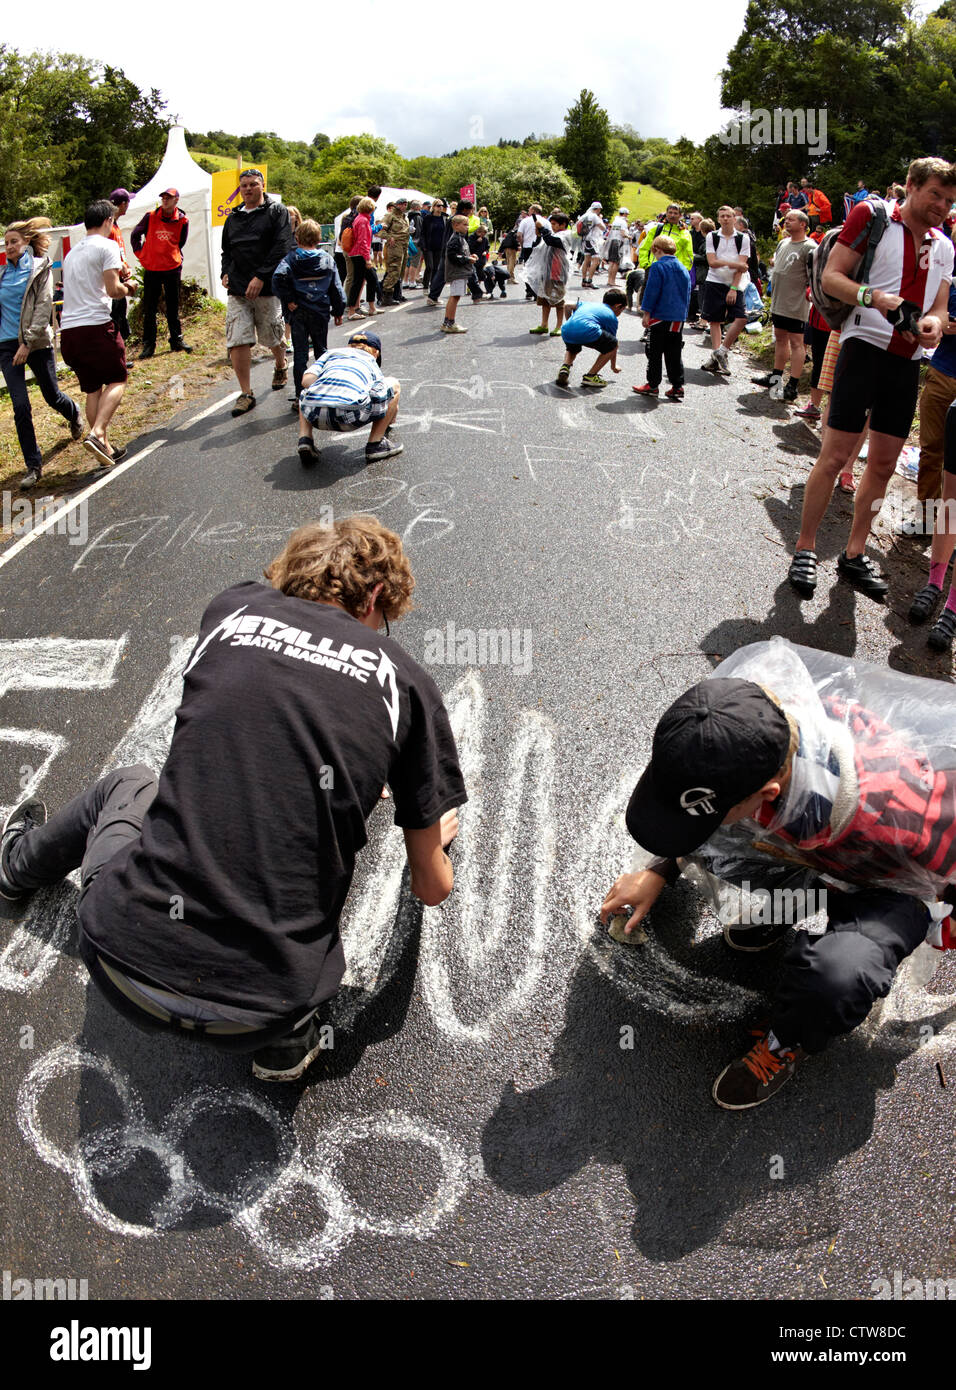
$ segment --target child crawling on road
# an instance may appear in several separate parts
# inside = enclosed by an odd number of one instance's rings
[[[579,301],[571,315],[565,321],[561,331],[566,350],[565,359],[558,372],[557,385],[568,387],[572,364],[584,345],[593,348],[598,354],[589,372],[582,377],[582,385],[601,389],[610,383],[600,375],[601,368],[609,364],[612,372],[619,373],[621,369],[617,365],[617,321],[626,306],[627,300],[625,291],[615,288],[606,291],[601,304],[585,303]]]

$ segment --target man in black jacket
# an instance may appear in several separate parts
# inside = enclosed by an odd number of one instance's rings
[[[295,245],[288,211],[281,203],[265,195],[263,175],[258,169],[248,168],[240,173],[239,188],[243,203],[230,214],[223,228],[222,251],[222,283],[229,295],[226,322],[226,341],[241,393],[232,410],[233,417],[244,414],[255,407],[256,401],[251,389],[251,350],[256,340],[272,351],[275,361],[272,390],[284,389],[288,378],[284,341],[285,337],[280,300],[272,293],[272,274],[282,258]]]

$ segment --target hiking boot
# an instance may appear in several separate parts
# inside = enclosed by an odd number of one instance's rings
[[[288,385],[288,366],[284,364],[275,366],[271,386],[272,391],[283,389]]]
[[[254,1053],[252,1067],[253,1076],[262,1081],[296,1081],[303,1075],[322,1049],[321,1030],[314,1014],[306,1024],[285,1037],[281,1037]]]
[[[21,490],[28,490],[34,487],[40,482],[41,474],[40,468],[35,466],[27,470],[19,485]]]
[[[193,350],[191,346],[187,345],[181,338],[170,342],[170,351],[175,352],[184,352],[188,354],[192,353]]]
[[[318,461],[320,457],[319,451],[316,447],[312,438],[308,436],[302,436],[298,439],[297,448],[297,452],[300,462],[304,465],[311,465]]]
[[[701,365],[700,369],[707,372],[719,375],[720,367],[716,352],[712,352],[711,356],[704,362]]]
[[[837,567],[839,575],[869,597],[882,599],[888,591],[888,583],[881,575],[875,563],[863,554],[850,559],[844,550],[838,558]]]
[[[8,874],[9,855],[14,843],[25,833],[46,823],[47,815],[46,807],[42,800],[31,797],[18,804],[8,815],[0,832],[0,895],[8,901],[19,902],[30,896],[31,890],[23,890],[14,885]]]
[[[144,345],[140,353],[138,360],[142,361],[151,358],[155,355],[155,347],[150,345]]]
[[[257,403],[253,392],[240,394],[236,400],[232,409],[231,413],[233,417],[244,415],[253,409]]]
[[[797,400],[798,392],[798,384],[797,380],[791,377],[786,383],[783,389],[782,398],[785,403],[792,403]]]
[[[582,381],[582,385],[590,387],[599,388],[605,387],[609,384],[608,380],[595,373],[583,375]]]
[[[725,1068],[716,1080],[712,1089],[713,1100],[723,1108],[733,1110],[751,1108],[768,1100],[790,1079],[796,1066],[807,1054],[799,1047],[770,1047],[768,1030],[755,1028],[751,1034],[757,1039],[751,1050]]]
[[[724,940],[734,950],[749,952],[757,952],[765,950],[777,943],[790,929],[790,924],[771,922],[747,925],[736,922],[725,924],[723,931]]]
[[[763,387],[772,387],[776,381],[780,379],[782,373],[776,371],[772,371],[763,375],[751,377],[752,384]]]
[[[383,439],[366,445],[365,454],[366,462],[374,462],[384,460],[402,453],[404,447],[402,443],[387,436]]]
[[[729,366],[728,351],[727,347],[720,347],[715,352],[718,373],[728,376],[732,374]]]
[[[384,293],[380,302],[383,308],[392,307],[394,303],[394,297],[392,291]]]

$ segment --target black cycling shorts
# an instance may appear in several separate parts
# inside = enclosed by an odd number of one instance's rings
[[[882,348],[857,338],[843,341],[835,366],[828,421],[829,428],[859,434],[868,418],[871,430],[904,440],[908,437],[915,413],[919,390],[919,360],[906,359],[890,353]]]

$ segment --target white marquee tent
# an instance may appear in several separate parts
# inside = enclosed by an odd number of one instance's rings
[[[145,214],[158,206],[160,193],[169,187],[175,187],[180,193],[179,206],[189,219],[189,233],[184,252],[183,275],[197,279],[210,294],[225,302],[226,292],[221,285],[219,272],[222,234],[222,227],[211,227],[211,196],[212,178],[192,158],[186,146],[184,126],[172,126],[169,130],[165,154],[157,172],[147,184],[134,194],[126,214],[119,222],[127,250],[127,260],[132,267],[139,265],[130,248],[130,233]],[[82,223],[68,229],[70,240],[73,245],[86,234]]]
[[[426,199],[431,200],[435,195],[427,194],[415,189],[407,188],[384,187],[376,205],[375,214],[375,219],[380,222],[385,214],[388,202],[394,202],[397,197],[404,196],[410,200],[415,200],[422,202]],[[347,206],[334,219],[335,237],[337,243],[341,220],[348,210]]]

